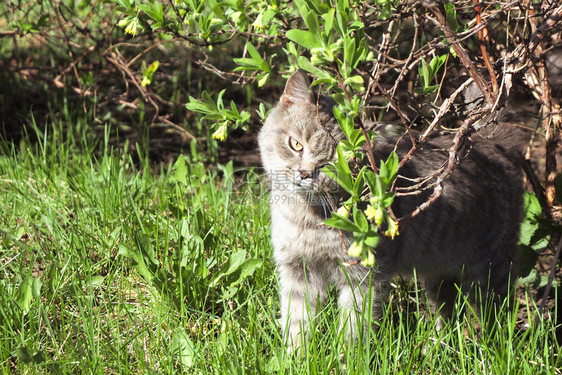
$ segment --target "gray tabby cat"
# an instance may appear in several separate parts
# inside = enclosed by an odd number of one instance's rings
[[[364,267],[348,256],[342,244],[349,247],[353,234],[340,232],[322,225],[324,219],[330,216],[331,207],[327,190],[337,198],[339,190],[336,183],[319,170],[334,159],[337,142],[342,138],[342,132],[332,114],[333,101],[327,97],[310,95],[309,82],[304,72],[296,72],[288,79],[283,95],[268,117],[259,136],[262,161],[271,183],[271,227],[275,261],[278,268],[281,299],[282,326],[289,346],[301,347],[301,331],[306,332],[308,313],[314,314],[318,303],[326,298],[328,285],[334,285],[338,291],[338,304],[342,311],[342,322],[353,337],[364,306],[373,306],[374,314],[380,315],[380,305],[390,280],[397,275],[410,276],[414,268],[430,299],[443,315],[451,314],[459,285],[466,293],[474,285],[480,285],[501,297],[505,296],[514,277],[511,273],[515,261],[523,200],[522,174],[518,165],[517,147],[506,142],[501,145],[475,134],[467,155],[443,183],[442,195],[428,208],[405,225],[395,240],[383,239],[375,250],[375,268]],[[435,136],[424,144],[400,170],[396,186],[404,187],[414,184],[413,179],[430,175],[446,163],[448,149],[452,143],[452,137]],[[420,194],[396,198],[392,208],[396,216],[401,217],[410,213],[427,200],[432,188]],[[377,159],[385,159],[396,145],[396,139],[377,138],[373,151]],[[411,147],[408,141],[400,141],[397,152],[402,155]]]

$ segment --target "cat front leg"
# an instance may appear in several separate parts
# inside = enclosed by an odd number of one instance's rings
[[[340,319],[340,332],[342,331],[346,333],[347,342],[359,338],[359,332],[363,326],[363,313],[366,302],[365,297],[369,298],[369,293],[367,289],[358,285],[350,285],[348,284],[340,288],[338,300],[338,304],[341,312]]]
[[[289,351],[299,350],[302,345],[302,339],[309,336],[309,318],[316,314],[317,302],[321,302],[325,297],[326,291],[326,286],[322,279],[311,273],[306,274],[304,266],[300,267],[296,267],[289,265],[279,265],[279,273],[281,308],[281,324],[285,341]]]
[[[370,283],[368,275],[367,278],[359,282],[349,281],[339,288],[338,304],[341,312],[340,323],[340,330],[346,332],[347,341],[358,339],[361,331],[363,334],[368,327],[368,322],[372,323],[381,317],[382,303],[382,299],[386,297],[387,289],[384,283]]]

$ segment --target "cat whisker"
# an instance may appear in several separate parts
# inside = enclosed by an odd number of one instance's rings
[[[330,217],[331,215],[331,211],[332,211],[329,200],[329,195],[324,192],[322,192],[320,196],[322,197],[321,202],[324,214],[324,218],[326,219]]]

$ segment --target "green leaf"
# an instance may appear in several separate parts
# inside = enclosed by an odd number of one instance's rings
[[[240,274],[238,278],[230,284],[230,287],[234,286],[242,282],[247,278],[251,276],[255,271],[263,265],[263,261],[259,259],[247,259],[240,267]]]
[[[352,133],[350,139],[352,141],[353,147],[356,150],[363,146],[363,145],[366,141],[365,137],[359,129],[355,129]]]
[[[353,187],[353,194],[358,197],[363,190],[364,188],[364,180],[363,176],[367,167],[363,166],[356,178]]]
[[[396,152],[392,151],[387,160],[385,163],[386,169],[390,172],[389,177],[390,180],[393,181],[397,174],[399,162],[399,158]]]
[[[361,210],[357,209],[357,207],[353,205],[353,216],[355,224],[359,227],[361,232],[366,233],[369,229],[369,224],[367,219]]]
[[[221,268],[216,274],[216,275],[210,283],[209,285],[212,287],[216,286],[221,279],[237,271],[244,262],[246,258],[246,250],[240,250],[230,256],[228,262],[223,266]]]
[[[32,289],[33,283],[33,276],[27,275],[23,280],[18,289],[16,293],[16,300],[23,313],[26,314],[29,312],[32,303],[33,297]]]
[[[202,93],[202,100],[198,100],[189,95],[189,101],[186,105],[187,109],[192,111],[210,115],[215,114],[220,114],[217,106],[213,100],[211,99],[209,94],[204,90]]]
[[[154,250],[154,248],[149,239],[145,234],[141,232],[137,232],[134,236],[135,246],[136,244],[137,248],[145,261],[147,261],[147,265],[154,266],[158,266],[160,262],[159,261]]]
[[[180,154],[177,159],[172,168],[172,171],[171,180],[181,184],[185,186],[187,186],[187,167],[184,156]]]
[[[118,255],[126,257],[132,260],[137,271],[147,282],[153,282],[158,276],[158,268],[159,262],[153,248],[148,239],[143,233],[138,232],[134,235],[135,245],[136,249],[131,247],[127,244],[121,243],[119,247]]]
[[[338,121],[342,130],[351,143],[353,143],[351,134],[354,129],[354,127],[353,120],[348,118],[347,116],[342,109],[338,106],[334,106],[333,111],[334,115]]]
[[[446,61],[447,59],[447,54],[439,56],[434,56],[430,62],[429,67],[431,70],[432,79],[436,74],[441,67]]]
[[[425,59],[422,58],[420,64],[418,68],[418,70],[423,88],[427,87],[429,84],[431,80],[429,68],[425,60]]]
[[[380,238],[379,234],[371,230],[367,232],[366,236],[364,238],[364,243],[368,246],[372,248],[376,248],[380,242]]]
[[[446,20],[448,24],[454,32],[455,32],[459,30],[460,26],[457,19],[457,15],[456,11],[455,6],[452,2],[444,2],[444,7],[446,15]]]
[[[321,69],[313,65],[309,60],[309,59],[304,56],[300,56],[298,60],[299,67],[311,73],[315,76],[321,79],[325,79],[330,80],[332,79],[329,73],[324,71]]]
[[[99,275],[97,276],[93,276],[87,281],[86,285],[90,286],[88,287],[96,288],[102,285],[105,279],[103,276],[99,276]]]
[[[398,157],[395,152],[392,152],[387,159],[387,161],[383,163],[382,160],[380,166],[379,175],[382,183],[382,187],[385,191],[390,187],[396,176],[398,167]]]
[[[240,268],[241,268],[241,278],[243,279],[253,275],[253,273],[263,265],[263,261],[260,259],[249,259],[244,262]]]
[[[395,192],[388,192],[384,194],[384,197],[381,202],[384,207],[390,207],[392,204],[395,197]]]
[[[332,217],[325,220],[324,223],[328,226],[348,231],[353,232],[361,232],[361,229],[353,222],[347,218],[335,212],[332,212]]]
[[[27,365],[38,365],[43,364],[46,360],[44,353],[42,351],[38,351],[34,353],[26,346],[18,347],[14,352],[15,356],[18,360]]]
[[[246,258],[246,250],[241,250],[231,255],[229,259],[229,266],[225,274],[226,275],[232,274],[233,272],[237,271]]]
[[[436,92],[439,87],[439,85],[431,85],[423,88],[422,90],[416,89],[415,90],[416,93],[420,93],[425,95],[430,94]]]
[[[380,175],[376,174],[370,170],[366,170],[364,176],[369,186],[370,190],[373,195],[382,199],[385,192],[388,186],[383,180]]]
[[[434,92],[438,89],[439,85],[429,85],[434,78],[440,68],[445,62],[447,58],[447,54],[439,56],[434,56],[428,65],[424,59],[422,59],[418,68],[419,73],[422,86],[422,94],[428,94]]]
[[[143,78],[141,84],[141,86],[145,87],[151,83],[153,79],[154,74],[158,68],[159,66],[159,61],[154,61],[143,73]]]
[[[526,192],[524,196],[524,212],[525,216],[520,228],[519,244],[531,248],[537,253],[542,252],[548,244],[549,234],[548,228],[544,228],[541,226],[543,214],[540,204],[536,196],[532,193]]]
[[[157,22],[161,24],[164,22],[163,15],[163,8],[161,3],[157,1],[153,2],[149,2],[144,4],[139,4],[137,5],[138,9],[146,13],[152,20]]]
[[[354,75],[345,79],[344,82],[345,84],[350,86],[356,91],[360,92],[364,91],[364,81],[362,77],[358,75]]]
[[[528,246],[519,244],[519,249],[517,263],[517,268],[516,273],[519,277],[519,282],[528,285],[535,282],[535,277],[530,276],[534,273],[531,271],[536,271],[535,266],[537,262],[539,255],[535,250]]]
[[[334,8],[331,8],[328,12],[322,15],[322,17],[324,20],[324,31],[326,35],[330,35],[331,33],[332,27],[334,22],[335,10]]]
[[[270,73],[261,73],[263,74],[259,74],[256,76],[258,87],[263,87],[268,80],[270,76]]]
[[[177,359],[180,364],[185,368],[192,368],[196,354],[195,346],[185,331],[182,330],[174,332],[172,339],[172,350],[174,355]]]
[[[306,1],[304,0],[294,0],[293,2],[296,6],[300,14],[302,19],[304,20],[310,11],[309,7]]]
[[[334,179],[346,190],[351,193],[353,192],[353,188],[354,182],[353,177],[346,159],[343,154],[343,149],[341,144],[338,144],[337,149],[337,158],[334,163],[335,171],[330,177]]]
[[[286,36],[287,38],[304,47],[308,49],[322,48],[322,42],[319,36],[310,31],[293,29],[287,31]]]
[[[269,24],[271,20],[275,17],[276,13],[276,11],[270,8],[263,13],[262,22],[265,25]]]
[[[222,98],[226,91],[226,89],[222,89],[217,96],[216,103],[215,105],[215,102],[208,93],[208,92],[204,91],[203,96],[204,100],[205,100],[209,107],[211,107],[215,106],[216,109],[219,113],[223,111],[224,107],[223,103]]]
[[[379,175],[375,175],[375,192],[377,196],[382,197],[387,188]]]
[[[376,189],[376,175],[372,170],[368,169],[367,169],[364,174],[364,177],[368,185],[371,192],[375,195]]]
[[[389,172],[385,163],[381,160],[380,163],[379,174],[380,178],[386,179],[388,177],[389,173]]]
[[[135,1],[133,0],[113,0],[115,1],[119,4],[123,11],[130,14],[134,14],[134,10],[133,8],[135,4]]]
[[[346,64],[347,68],[345,71],[344,78],[348,78],[352,68],[353,68],[353,58],[355,53],[356,45],[355,38],[349,38],[344,41],[344,64]]]
[[[260,70],[261,66],[259,63],[254,60],[250,58],[233,58],[233,60],[236,64],[241,66],[236,67],[233,71],[254,70]]]
[[[249,42],[246,42],[246,47],[249,53],[252,58],[258,65],[261,69],[262,70],[266,72],[270,72],[270,70],[269,66],[265,60],[261,57],[261,55],[253,45]]]
[[[317,37],[320,41],[320,36],[321,36],[320,32],[320,28],[317,15],[313,12],[308,12],[308,13],[304,18],[304,20],[311,33]]]

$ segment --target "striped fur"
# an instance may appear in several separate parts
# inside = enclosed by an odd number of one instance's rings
[[[329,98],[311,96],[306,76],[298,71],[288,81],[279,103],[271,112],[259,136],[259,142],[263,165],[268,173],[271,185],[270,197],[272,240],[280,284],[282,324],[286,339],[291,347],[300,347],[310,318],[316,313],[317,304],[325,300],[328,286],[334,285],[339,293],[338,303],[342,311],[342,326],[347,326],[349,336],[355,336],[358,323],[366,306],[373,306],[368,313],[378,315],[390,280],[397,275],[410,276],[414,268],[428,295],[445,316],[449,314],[456,296],[457,284],[466,293],[475,285],[484,286],[501,297],[506,295],[516,258],[519,227],[522,216],[523,187],[516,146],[510,146],[507,136],[500,143],[475,135],[465,157],[444,182],[442,195],[434,204],[405,225],[395,240],[383,240],[375,250],[376,266],[369,269],[361,265],[343,266],[357,261],[346,254],[345,248],[352,242],[352,233],[340,233],[321,224],[329,216],[335,202],[343,196],[335,183],[320,172],[321,167],[333,160],[337,142],[343,135],[331,113],[332,103]],[[432,174],[445,163],[452,138],[448,136],[435,136],[427,141],[400,170],[397,186],[403,188],[413,184],[412,179]],[[416,195],[398,197],[393,206],[394,213],[399,217],[409,214],[427,199],[432,188]],[[395,146],[401,155],[410,149],[409,141],[379,137],[373,150],[377,159],[384,159]],[[295,139],[303,150],[291,149]]]

